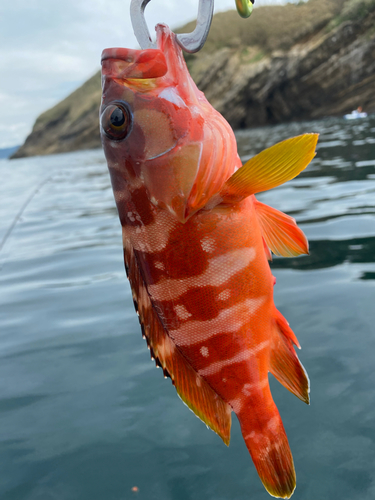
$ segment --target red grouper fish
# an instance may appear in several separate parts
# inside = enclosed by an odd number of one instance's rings
[[[295,177],[314,158],[317,134],[307,134],[284,141],[262,152],[241,166],[234,135],[228,123],[208,102],[191,79],[175,36],[166,25],[157,25],[157,49],[135,50],[120,48],[105,49],[102,56],[103,94],[100,119],[102,139],[122,228],[125,264],[137,313],[152,356],[172,380],[180,397],[193,412],[228,444],[230,439],[231,411],[236,413],[246,445],[265,488],[272,496],[289,498],[295,489],[295,473],[292,456],[280,415],[271,395],[268,378],[269,371],[288,389],[303,401],[309,403],[309,384],[307,375],[296,354],[293,345],[299,346],[297,339],[273,301],[273,278],[267,259],[271,258],[271,249],[276,255],[294,256],[308,252],[307,240],[292,218],[257,201],[254,194],[277,186]]]

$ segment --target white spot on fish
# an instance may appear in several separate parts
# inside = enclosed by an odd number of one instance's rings
[[[245,441],[249,439],[253,440],[254,443],[257,443],[262,442],[262,445],[265,445],[266,447],[270,445],[270,440],[260,432],[252,431],[249,435],[245,436],[244,439]],[[267,456],[268,452],[269,451],[263,449],[262,451],[262,455]]]
[[[185,107],[186,109],[186,104],[183,100],[179,95],[174,87],[166,87],[159,95],[159,97],[168,101],[174,104],[178,107]]]
[[[246,396],[250,396],[253,392],[257,390],[261,390],[267,387],[268,385],[268,379],[267,376],[264,380],[257,382],[244,384],[242,391]]]
[[[275,416],[271,418],[267,424],[267,427],[276,431],[279,427],[279,417],[277,416]]]
[[[142,225],[137,227],[128,225],[123,227],[123,231],[126,238],[129,239],[135,250],[141,250],[141,245],[148,245],[148,253],[159,252],[165,248],[169,238],[169,235],[177,223],[165,210],[161,213],[158,213],[158,217],[156,221],[146,226]]]
[[[125,189],[126,190],[117,190],[113,189],[114,195],[117,202],[121,202],[126,203],[124,202],[130,201],[131,197],[129,190]]]
[[[204,237],[201,241],[201,246],[204,252],[205,252],[209,253],[214,251],[216,246],[215,241],[213,238],[209,237]]]
[[[208,357],[209,355],[209,351],[207,347],[205,346],[203,346],[200,348],[200,352],[203,357]]]
[[[180,320],[187,320],[190,316],[191,318],[192,314],[188,312],[188,311],[184,305],[176,305],[174,308],[175,311],[177,316]]]
[[[199,116],[201,113],[201,111],[199,107],[197,106],[190,106],[190,110],[193,116]]]
[[[224,300],[222,301],[229,299],[231,295],[231,290],[229,289],[225,289],[218,295],[217,299],[220,300]]]
[[[135,220],[133,212],[128,212],[127,215],[130,221],[135,222]]]
[[[234,364],[249,360],[250,356],[248,349],[241,351],[231,358],[224,360],[216,361],[212,363],[207,367],[198,371],[201,376],[210,376],[215,374],[221,371],[225,367]]]
[[[160,270],[165,270],[165,267],[163,263],[158,261],[154,263],[155,267],[156,268]]]
[[[244,403],[243,398],[239,397],[236,398],[228,401],[228,402],[236,414],[240,412]]]

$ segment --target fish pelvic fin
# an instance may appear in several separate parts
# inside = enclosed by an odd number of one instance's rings
[[[257,401],[258,404],[254,405],[254,400],[252,406],[238,415],[241,427],[241,431],[259,476],[265,488],[270,495],[279,498],[290,498],[295,490],[296,484],[296,477],[292,454],[289,445],[285,430],[277,408],[269,391],[267,400]]]
[[[230,177],[226,182],[217,197],[217,201],[225,203],[236,203],[253,194],[272,189],[296,177],[301,171],[305,169],[315,155],[315,149],[318,138],[318,134],[305,134],[282,141],[271,147],[266,149],[249,160]]]
[[[231,422],[231,409],[206,382],[192,367],[181,353],[163,326],[149,296],[131,245],[125,240],[124,248],[125,266],[132,290],[134,304],[141,324],[142,333],[146,339],[151,355],[155,360],[157,366],[162,367],[165,377],[170,377],[180,398],[206,425],[219,435],[225,444],[229,447]]]
[[[293,343],[300,348],[298,341],[286,320],[279,311],[275,310],[274,327],[271,352],[270,357],[270,371],[281,384],[300,399],[308,405],[310,401],[309,395],[310,389],[309,379],[306,371],[299,359],[293,346]]]
[[[308,254],[309,252],[307,239],[302,230],[298,228],[295,219],[271,207],[260,202],[254,198],[254,204],[259,223],[261,227],[264,240],[266,244],[275,255],[286,257],[294,257],[303,254]]]

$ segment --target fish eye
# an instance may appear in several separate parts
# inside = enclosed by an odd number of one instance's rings
[[[132,125],[132,116],[131,112],[126,104],[121,102],[121,103],[116,102],[108,105],[104,110],[101,116],[101,127],[108,138],[114,140],[119,141],[125,139],[131,131]]]

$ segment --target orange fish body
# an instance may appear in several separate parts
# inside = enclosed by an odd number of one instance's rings
[[[241,167],[232,130],[222,116],[213,109],[191,79],[174,36],[166,26],[158,25],[158,48],[139,51],[124,49],[108,49],[103,52],[103,101],[101,111],[101,130],[115,197],[123,230],[125,263],[142,329],[156,362],[172,380],[182,400],[229,445],[231,410],[237,414],[245,442],[265,488],[274,496],[290,497],[295,487],[295,475],[292,457],[280,415],[272,399],[268,381],[268,371],[301,399],[308,403],[308,378],[292,346],[299,343],[273,301],[273,278],[267,260],[270,256],[269,248],[279,255],[296,255],[307,252],[307,241],[293,219],[257,201],[253,193],[273,187],[297,175],[314,156],[316,136],[311,134],[287,141],[265,151]]]

